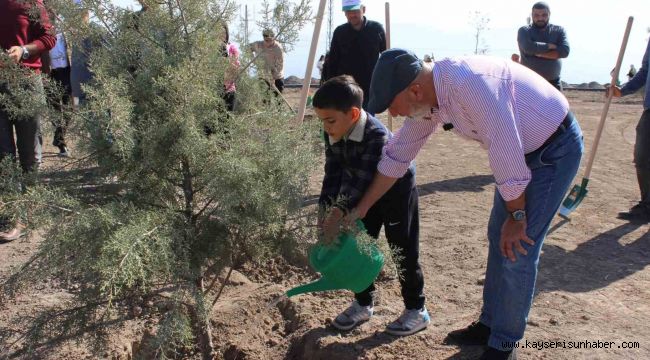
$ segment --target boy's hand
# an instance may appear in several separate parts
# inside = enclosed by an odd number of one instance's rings
[[[341,225],[344,215],[343,211],[338,208],[332,208],[328,216],[324,219],[322,223],[322,228],[323,240],[327,245],[335,241],[338,236],[341,230]]]

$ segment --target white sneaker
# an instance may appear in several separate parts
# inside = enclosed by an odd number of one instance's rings
[[[362,306],[355,300],[349,307],[340,314],[333,320],[332,325],[338,329],[346,331],[352,329],[362,323],[370,319],[373,314],[374,310],[373,306]]]
[[[60,150],[58,154],[59,157],[63,157],[68,158],[70,155],[68,148],[65,146],[60,146],[59,149]]]
[[[386,327],[386,332],[393,335],[404,336],[413,334],[427,327],[430,322],[430,318],[426,306],[421,309],[405,309],[399,318]]]

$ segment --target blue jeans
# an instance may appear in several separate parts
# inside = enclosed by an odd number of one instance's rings
[[[509,215],[506,209],[504,200],[496,190],[488,228],[489,252],[483,296],[483,306],[480,321],[492,329],[488,345],[499,350],[511,350],[505,344],[522,340],[533,297],[541,248],[551,222],[563,200],[578,170],[583,151],[583,139],[581,130],[574,118],[572,124],[550,144],[526,155],[526,162],[532,173],[532,178],[525,191],[527,220],[527,235],[535,241],[535,245],[521,244],[529,253],[524,256],[515,251],[517,260],[513,262],[502,256],[499,247],[502,226]]]

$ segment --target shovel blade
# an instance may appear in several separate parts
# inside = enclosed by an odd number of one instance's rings
[[[569,216],[578,206],[586,196],[588,192],[587,187],[589,179],[583,178],[581,185],[574,185],[574,186],[567,196],[560,207],[559,214],[563,219],[570,220]]]

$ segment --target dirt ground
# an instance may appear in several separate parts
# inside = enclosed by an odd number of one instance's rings
[[[460,347],[442,343],[448,331],[467,325],[477,318],[481,304],[482,284],[487,254],[486,229],[494,185],[485,153],[478,145],[448,133],[442,133],[429,140],[417,158],[417,178],[420,192],[421,240],[421,262],[425,277],[427,306],[432,318],[431,326],[419,333],[402,339],[385,334],[383,328],[402,312],[398,281],[385,277],[380,280],[376,316],[359,328],[347,333],[337,331],[328,324],[351,300],[351,294],[343,291],[303,295],[271,305],[270,301],[289,288],[315,278],[308,269],[293,266],[279,260],[259,265],[251,265],[235,274],[218,304],[213,320],[216,347],[224,359],[475,359],[482,351],[481,347]],[[635,125],[642,111],[641,99],[637,96],[614,102],[612,106],[592,173],[588,196],[567,222],[557,217],[545,242],[537,284],[537,292],[522,345],[543,341],[614,342],[608,349],[550,349],[520,348],[519,359],[649,359],[650,353],[650,238],[648,225],[638,226],[616,219],[616,213],[630,207],[639,196],[632,159]],[[15,327],[16,321],[40,309],[64,306],[75,289],[43,281],[30,292],[0,303],[0,358],[28,358],[19,336],[25,329]],[[110,348],[100,353],[100,358],[127,359],[136,354],[140,342],[152,333],[152,314],[159,310],[155,303],[146,300],[145,308],[112,330]],[[585,134],[585,157],[576,181],[581,179],[603,106],[602,93],[567,91],[567,96]],[[85,342],[85,334],[45,344],[31,356],[48,359],[95,359]],[[0,281],[4,281],[15,268],[26,261],[38,246],[40,240],[38,234],[29,238],[0,245]],[[64,161],[55,156],[55,148],[48,147],[45,161],[55,167]],[[313,175],[311,195],[318,195],[322,172]],[[298,90],[290,89],[286,94],[290,103],[297,103]],[[402,123],[396,119],[395,130]]]

